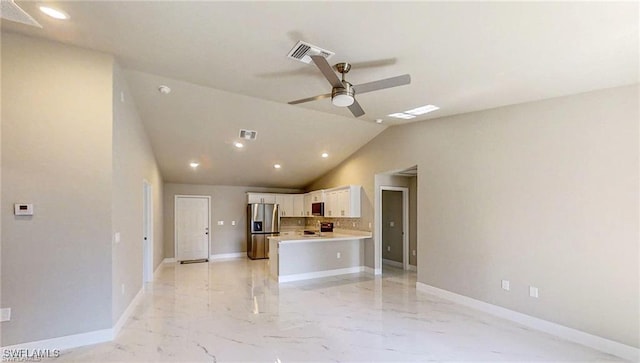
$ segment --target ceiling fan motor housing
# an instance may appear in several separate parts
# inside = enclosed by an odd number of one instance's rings
[[[335,106],[342,107],[346,107],[352,105],[354,102],[355,90],[349,82],[342,81],[343,87],[334,87],[332,90],[332,102]]]

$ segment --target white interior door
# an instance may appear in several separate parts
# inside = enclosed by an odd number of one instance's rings
[[[180,261],[202,259],[209,259],[209,197],[189,196],[176,196],[175,205],[175,225],[177,260]]]

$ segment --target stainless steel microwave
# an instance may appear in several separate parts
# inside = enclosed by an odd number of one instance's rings
[[[312,215],[315,216],[324,216],[324,204],[323,202],[319,202],[317,203],[312,203]]]

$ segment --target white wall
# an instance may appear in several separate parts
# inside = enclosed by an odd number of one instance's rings
[[[636,347],[640,346],[638,213],[639,169],[638,147],[639,87],[634,85],[449,117],[389,128],[331,172],[309,187],[317,189],[332,185],[363,184],[363,223],[372,220],[375,174],[418,165],[418,281]],[[528,285],[540,288],[540,299],[528,298]],[[512,288],[510,293],[500,289],[500,279],[510,279]]]
[[[143,265],[143,181],[149,182],[152,187],[153,220],[154,230],[153,237],[154,267],[161,263],[163,250],[162,222],[162,194],[163,182],[153,152],[122,71],[118,65],[114,63],[113,72],[113,187],[112,214],[112,234],[119,233],[121,241],[113,244],[112,267],[113,323],[115,323],[142,287]],[[122,294],[123,284],[125,288]]]
[[[210,254],[225,254],[242,252],[246,251],[246,220],[247,192],[296,193],[302,191],[295,189],[263,188],[259,187],[202,185],[165,183],[164,188],[164,254],[166,258],[175,257],[174,208],[175,195],[198,195],[211,197],[211,237]],[[216,225],[219,220],[225,221],[223,226]],[[231,225],[232,220],[236,220],[236,226]]]
[[[4,32],[2,36],[2,205],[2,307],[12,307],[12,321],[1,323],[2,346],[108,328],[111,324],[111,270],[112,122],[112,56]],[[19,202],[34,203],[34,217],[17,217],[13,215],[13,204]]]

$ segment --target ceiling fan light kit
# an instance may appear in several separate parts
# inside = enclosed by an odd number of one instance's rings
[[[350,83],[344,82],[344,88],[333,88],[332,93],[332,104],[338,107],[347,107],[352,105],[355,100],[354,96],[355,92]]]

